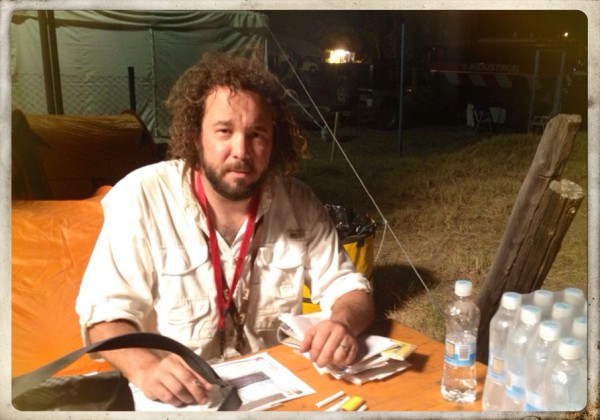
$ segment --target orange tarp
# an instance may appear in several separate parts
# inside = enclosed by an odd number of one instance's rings
[[[82,346],[78,317],[75,312],[75,302],[81,280],[103,221],[100,194],[88,199],[73,201],[12,201],[12,375],[17,376],[37,368]],[[75,374],[110,369],[107,364],[94,361],[86,355],[58,374]]]

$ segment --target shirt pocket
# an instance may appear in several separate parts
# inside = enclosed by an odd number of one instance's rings
[[[200,266],[208,262],[208,248],[205,246],[199,246],[195,245],[190,247],[182,246],[163,248],[160,250],[161,264],[162,269],[161,269],[159,274],[165,276],[182,276],[187,275],[192,271],[196,270]]]
[[[265,245],[259,249],[256,261],[256,275],[252,275],[252,287],[251,296],[257,296],[257,310],[255,322],[255,327],[257,331],[273,330],[277,329],[280,323],[278,319],[280,313],[300,313],[302,301],[302,287],[304,283],[305,269],[304,264],[306,256],[306,242],[302,240],[283,240],[275,244]]]
[[[157,270],[159,299],[173,302],[177,301],[196,300],[201,300],[204,296],[208,296],[209,292],[208,286],[214,287],[212,279],[213,275],[212,269],[208,255],[208,251],[206,247],[187,247],[180,246],[165,248],[160,250],[160,256],[159,269]],[[211,280],[207,286],[206,279]]]
[[[159,328],[162,333],[186,344],[193,346],[200,343],[205,340],[214,336],[211,313],[211,306],[210,301],[207,297],[200,300],[183,300],[170,302],[166,303],[162,322],[159,321]]]

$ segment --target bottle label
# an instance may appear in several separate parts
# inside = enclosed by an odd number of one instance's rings
[[[506,376],[506,383],[505,392],[507,396],[514,400],[524,400],[525,389],[524,391],[525,380],[524,375],[517,374],[511,371],[507,371]]]
[[[460,367],[469,367],[474,365],[475,361],[475,342],[468,343],[451,341],[452,340],[446,340],[445,349],[445,358],[446,362],[452,365]]]
[[[491,379],[497,382],[503,383],[505,380],[504,362],[504,358],[501,357],[496,354],[490,353],[489,358],[488,364],[489,374]]]
[[[543,411],[543,404],[542,395],[529,391],[525,391],[525,398],[524,411]]]

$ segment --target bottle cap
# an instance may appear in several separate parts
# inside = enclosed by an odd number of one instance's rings
[[[573,333],[577,338],[586,337],[587,333],[587,317],[583,316],[579,316],[574,319],[572,328],[573,332]]]
[[[573,314],[573,306],[565,302],[557,302],[553,304],[552,313],[552,319],[563,319],[571,317]]]
[[[563,295],[565,302],[569,303],[573,305],[578,305],[582,303],[585,299],[585,297],[582,290],[577,288],[572,287],[570,288],[566,288],[564,291]]]
[[[575,360],[581,358],[582,354],[582,344],[580,340],[573,338],[564,338],[560,340],[558,350],[559,355],[564,359],[569,360]]]
[[[535,325],[539,323],[541,318],[541,311],[538,306],[532,305],[524,305],[521,309],[520,320],[527,325]]]
[[[560,324],[555,321],[549,320],[545,320],[540,323],[539,331],[539,335],[543,340],[548,341],[555,341],[559,339],[561,334],[561,328]]]
[[[522,299],[521,295],[519,293],[511,292],[505,292],[502,296],[501,304],[503,308],[510,310],[514,310],[518,309],[521,305]]]
[[[468,280],[457,280],[455,283],[455,294],[460,297],[466,297],[471,295],[472,289],[472,282]]]
[[[533,303],[538,306],[543,307],[549,306],[552,305],[553,300],[554,296],[553,292],[543,289],[539,289],[541,290],[536,290],[533,295]]]

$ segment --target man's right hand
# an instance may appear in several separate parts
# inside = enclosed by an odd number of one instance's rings
[[[212,390],[213,386],[189,367],[179,356],[171,354],[162,359],[157,359],[157,362],[137,371],[132,376],[131,381],[141,389],[147,398],[164,402],[177,407],[196,404],[206,404],[208,401],[207,392]]]
[[[204,404],[208,402],[207,392],[214,387],[188,366],[181,357],[171,354],[163,358],[150,350],[141,348],[129,348],[99,352],[101,356],[116,368],[120,370],[127,379],[141,389],[147,398],[170,404],[177,407],[194,404]],[[104,322],[93,325],[88,329],[90,340],[94,342],[119,335],[136,332],[137,330],[133,324],[122,320]]]

